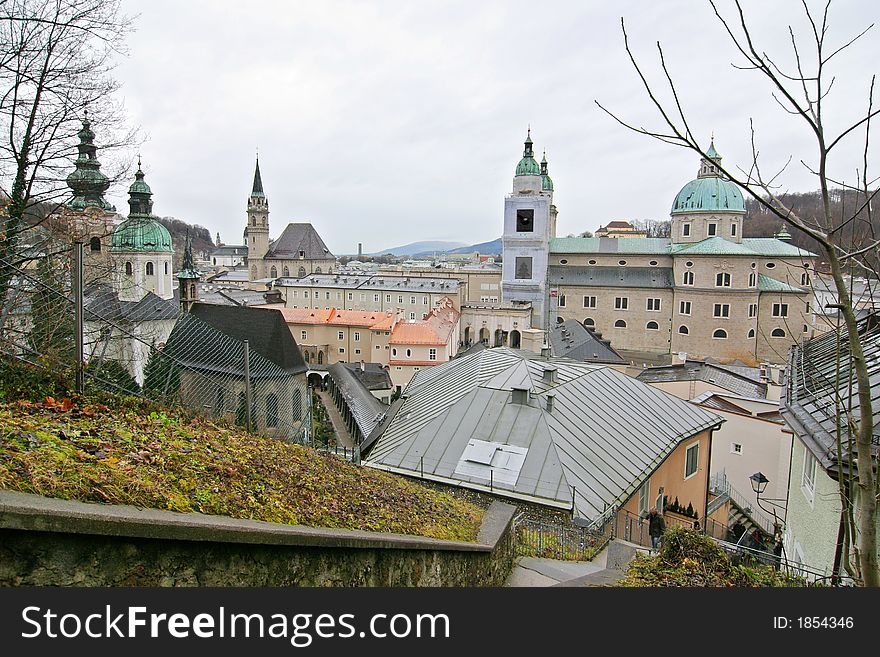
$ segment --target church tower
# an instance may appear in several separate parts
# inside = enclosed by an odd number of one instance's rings
[[[75,169],[67,176],[66,181],[72,193],[72,197],[58,213],[58,217],[63,220],[67,228],[66,232],[73,241],[84,241],[87,262],[91,265],[103,262],[106,266],[110,236],[114,225],[115,207],[105,200],[104,195],[110,185],[110,180],[101,171],[94,140],[95,134],[91,129],[87,112],[79,132],[78,156],[75,162]]]
[[[523,156],[516,168],[512,193],[506,196],[504,206],[502,285],[502,294],[504,303],[532,302],[532,328],[548,329],[548,282],[547,278],[550,240],[555,230],[555,208],[552,204],[552,182],[547,174],[546,157],[541,166],[534,158],[533,145],[529,130],[524,146]]]
[[[268,219],[269,211],[268,200],[263,190],[258,158],[257,158],[252,192],[248,199],[247,214],[247,226],[244,234],[248,251],[248,259],[251,280],[256,280],[266,276],[265,267],[263,259],[269,248],[269,228]]]
[[[187,231],[185,245],[184,256],[181,269],[177,275],[179,283],[179,297],[181,309],[184,313],[189,313],[193,303],[197,302],[199,299],[198,283],[201,277],[201,273],[195,267],[192,251],[192,242]]]

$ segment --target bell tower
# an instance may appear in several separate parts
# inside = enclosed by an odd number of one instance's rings
[[[505,303],[518,302],[530,302],[532,306],[531,324],[533,328],[546,329],[548,324],[548,277],[549,243],[555,228],[555,208],[552,204],[552,185],[547,174],[546,163],[543,169],[535,159],[529,130],[524,146],[523,156],[516,168],[512,192],[505,197],[504,214],[502,278],[502,295]]]
[[[263,190],[258,158],[257,158],[252,191],[248,199],[247,212],[247,225],[244,233],[248,252],[248,262],[251,280],[256,280],[265,276],[265,265],[263,260],[268,250],[269,242],[269,226],[268,221],[269,209],[268,200]]]

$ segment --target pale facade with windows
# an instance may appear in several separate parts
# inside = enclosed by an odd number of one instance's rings
[[[717,169],[720,159],[713,146],[701,164],[697,178],[684,186],[673,202],[671,238],[634,238],[625,240],[602,238],[559,238],[546,233],[547,269],[533,272],[533,277],[545,275],[549,286],[547,315],[553,322],[575,319],[611,340],[614,349],[666,354],[685,353],[696,359],[711,357],[728,362],[738,359],[748,364],[783,362],[790,347],[814,334],[810,302],[815,255],[776,238],[742,238],[745,208],[741,192]],[[522,251],[536,241],[513,229],[513,209],[505,214],[505,261],[529,256]],[[517,192],[505,202],[519,206],[531,195]],[[517,289],[515,272],[505,270],[505,281],[511,279],[511,289]],[[544,261],[533,259],[534,267]]]

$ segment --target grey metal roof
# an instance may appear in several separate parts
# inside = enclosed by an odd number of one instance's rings
[[[781,412],[786,422],[826,469],[833,471],[848,471],[850,459],[844,447],[842,462],[838,462],[836,451],[836,433],[839,425],[843,439],[847,440],[849,431],[846,413],[836,413],[838,406],[849,410],[855,418],[859,417],[859,401],[846,329],[838,333],[834,331],[808,341],[802,346],[794,346],[790,352],[788,375],[783,396],[780,403]],[[880,436],[880,314],[873,313],[858,322],[860,340],[869,372],[870,392],[874,411],[873,420],[873,443],[872,452],[876,455]]]
[[[723,422],[722,418],[609,368],[560,358],[544,358],[505,348],[488,349],[418,372],[403,394],[402,403],[367,456],[364,464],[397,472],[455,482],[484,489],[491,482],[458,467],[471,441],[528,449],[515,483],[493,482],[495,493],[524,497],[555,506],[570,508],[573,502],[576,516],[586,522],[597,522],[607,511],[625,501],[682,440]],[[527,389],[525,404],[513,402],[514,388]],[[554,371],[552,382],[544,378],[548,369]],[[554,409],[545,408],[551,395]]]
[[[644,383],[662,383],[678,381],[701,381],[708,382],[740,395],[759,399],[766,398],[768,385],[738,371],[740,368],[694,361],[687,361],[687,363],[645,368],[636,378]]]
[[[390,275],[379,273],[361,275],[353,274],[311,274],[301,278],[278,278],[275,286],[296,287],[328,287],[365,290],[380,292],[454,293],[458,291],[460,283],[457,279],[444,278],[412,277],[401,275]]]
[[[279,238],[272,243],[264,259],[294,259],[299,258],[300,251],[304,252],[304,259],[330,259],[335,258],[312,225],[308,223],[289,223]]]
[[[177,318],[180,309],[178,304],[171,300],[164,299],[151,292],[147,292],[142,299],[136,302],[119,300],[117,292],[111,287],[107,285],[97,285],[86,291],[86,297],[84,301],[84,317],[86,321],[123,321],[135,323],[149,321],[168,320]]]
[[[354,368],[344,363],[335,363],[328,368],[329,375],[340,392],[354,419],[363,436],[368,437],[380,422],[384,420],[389,406],[384,404],[373,396],[359,375],[364,374],[356,363]]]
[[[280,311],[276,309],[218,305],[201,303],[194,303],[190,311],[190,315],[239,343],[248,340],[250,349],[288,373],[299,373],[307,370],[297,345]],[[188,357],[209,361],[217,351],[217,346],[212,344],[212,333],[206,333],[203,343],[194,341],[191,348],[199,350]],[[177,328],[177,324],[168,341],[169,346]]]
[[[564,357],[579,361],[613,364],[625,364],[629,362],[624,359],[611,347],[610,342],[602,339],[601,335],[589,330],[576,320],[567,320],[551,327],[548,333],[549,341],[553,356]]]
[[[248,253],[248,247],[245,245],[224,245],[211,252],[211,257],[224,256],[246,256]]]
[[[654,288],[671,288],[674,284],[673,268],[661,267],[636,267],[622,266],[612,267],[552,265],[549,269],[549,283],[556,285],[561,284],[603,287]]]

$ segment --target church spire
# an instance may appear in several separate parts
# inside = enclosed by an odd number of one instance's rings
[[[251,196],[264,196],[264,192],[261,177],[259,165],[259,159],[257,155],[256,163],[253,186]]]
[[[145,175],[142,170],[141,159],[139,155],[138,160],[138,168],[135,174],[135,181],[129,186],[129,216],[142,216],[149,217],[152,213],[153,202],[151,189],[145,181]]]
[[[189,230],[187,230],[185,241],[184,255],[181,268],[177,275],[179,283],[179,297],[182,311],[188,313],[195,302],[199,300],[198,282],[202,274],[196,269],[192,249],[192,241],[190,237]]]
[[[94,143],[95,133],[91,130],[87,112],[84,115],[81,129],[77,134],[80,141],[77,147],[78,151],[78,156],[75,162],[75,170],[69,174],[66,180],[67,184],[73,192],[74,198],[67,204],[71,209],[82,210],[91,205],[112,212],[116,209],[102,197],[110,185],[110,181],[100,170],[100,163],[97,157],[97,148]]]

